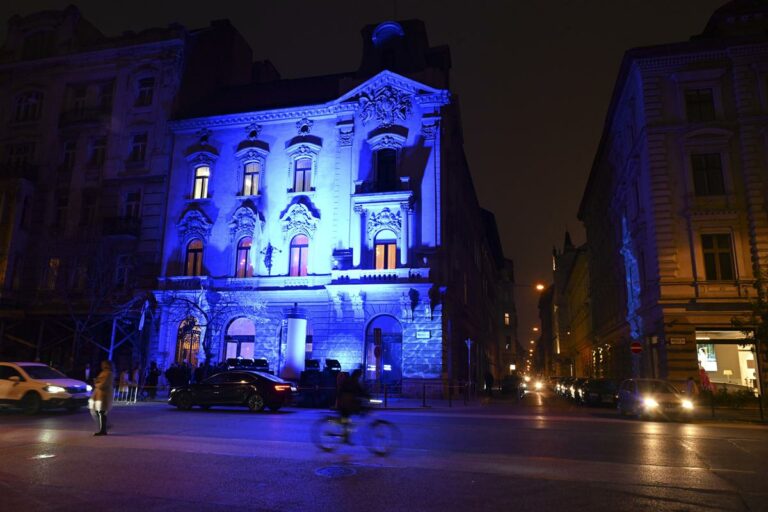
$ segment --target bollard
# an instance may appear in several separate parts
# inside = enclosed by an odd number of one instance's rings
[[[423,384],[422,397],[422,407],[426,408],[426,384]]]

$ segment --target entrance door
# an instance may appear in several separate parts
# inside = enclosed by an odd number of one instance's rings
[[[383,315],[374,319],[369,325],[366,332],[366,345],[365,356],[366,379],[375,382],[377,388],[382,392],[386,386],[388,392],[397,393],[401,392],[402,374],[402,329],[400,323],[393,316]]]

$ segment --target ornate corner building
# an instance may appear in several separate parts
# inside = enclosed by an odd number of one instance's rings
[[[90,359],[101,357],[106,345],[116,358],[160,364],[218,362],[235,357],[266,359],[278,374],[297,379],[307,359],[335,359],[347,370],[363,364],[368,378],[408,393],[429,384],[438,393],[452,380],[476,380],[487,371],[500,376],[511,357],[514,316],[511,263],[502,256],[494,216],[479,207],[463,151],[457,102],[448,89],[450,58],[447,47],[429,47],[422,22],[383,23],[363,29],[363,56],[359,70],[342,74],[283,81],[269,62],[251,63],[251,51],[230,24],[215,21],[209,28],[190,31],[178,26],[106,38],[72,8],[14,19],[2,55],[0,93],[9,106],[2,135],[6,161],[1,190],[3,216],[0,351],[18,357],[29,354],[53,362],[76,358],[88,346]],[[45,342],[52,336],[73,341],[62,351]],[[464,340],[476,341],[469,353]],[[229,59],[209,59],[225,53]]]

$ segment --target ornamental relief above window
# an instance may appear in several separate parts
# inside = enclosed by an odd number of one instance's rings
[[[377,212],[371,212],[367,217],[367,236],[371,242],[377,233],[384,230],[389,230],[393,232],[399,237],[402,229],[402,215],[400,209],[393,211],[388,207],[385,207]]]
[[[262,215],[258,213],[256,209],[251,205],[243,205],[237,209],[232,216],[232,220],[229,222],[230,238],[232,242],[247,236],[257,240],[262,231],[265,221]]]
[[[298,234],[304,234],[311,238],[313,238],[318,226],[319,217],[316,217],[307,205],[299,202],[297,202],[289,207],[281,216],[281,222],[284,241],[289,239]]]
[[[371,121],[375,121],[379,127],[387,127],[395,124],[399,121],[404,121],[409,117],[412,112],[412,94],[404,92],[391,86],[387,85],[373,91],[362,93],[358,101],[358,110],[360,119],[364,125]]]
[[[177,224],[177,230],[179,239],[184,247],[191,239],[200,239],[207,242],[212,228],[212,223],[204,213],[195,209],[191,209],[184,213]]]

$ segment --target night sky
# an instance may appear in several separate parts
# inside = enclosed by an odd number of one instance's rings
[[[461,103],[467,157],[481,205],[495,212],[505,253],[515,261],[521,340],[525,339],[537,321],[536,294],[531,285],[537,281],[551,281],[551,252],[553,245],[561,247],[565,229],[569,229],[576,244],[584,242],[584,235],[576,214],[599,138],[621,58],[626,49],[686,40],[702,31],[709,17],[725,0],[669,0],[445,1],[300,0],[280,1],[126,1],[84,0],[76,3],[85,17],[107,35],[179,22],[189,28],[206,27],[212,19],[229,18],[250,44],[256,60],[270,59],[285,79],[356,70],[361,56],[361,27],[389,19],[424,19],[432,46],[449,44],[452,56],[452,89]],[[5,40],[7,18],[14,14],[25,15],[42,9],[62,9],[72,1],[40,0],[7,0],[0,3],[0,39]]]

